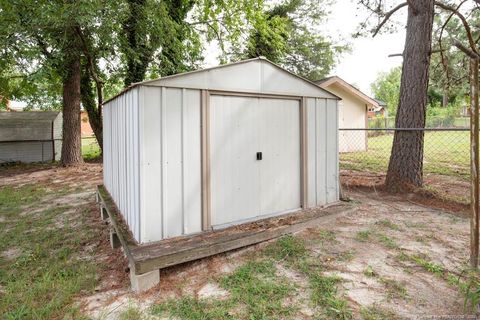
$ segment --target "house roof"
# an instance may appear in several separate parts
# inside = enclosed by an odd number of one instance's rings
[[[387,105],[384,101],[374,98],[373,98],[378,104],[380,107],[386,107]]]
[[[60,113],[59,111],[29,111],[9,112],[3,111],[5,112],[0,112],[0,121],[18,120],[41,121],[54,121]]]
[[[354,86],[337,76],[332,76],[313,82],[322,88],[326,89],[333,84],[337,84],[344,89],[357,97],[361,100],[375,107],[381,107],[380,101],[370,97],[364,93]]]
[[[218,90],[238,92],[256,92],[297,96],[308,96],[332,99],[341,99],[327,90],[318,86],[318,85],[283,68],[263,57],[255,58],[188,72],[173,75],[151,80],[135,83],[125,89],[116,96],[106,101],[105,103],[133,88],[139,86],[157,86],[213,90]]]

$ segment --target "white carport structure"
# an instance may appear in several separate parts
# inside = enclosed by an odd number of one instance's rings
[[[337,103],[338,97],[314,84],[287,71],[263,58],[258,58],[135,84],[104,104],[104,183],[138,243],[146,243],[182,235],[192,234],[289,212],[303,208],[327,205],[339,201],[338,162],[338,131]]]

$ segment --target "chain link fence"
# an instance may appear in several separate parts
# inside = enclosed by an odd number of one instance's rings
[[[419,130],[424,131],[424,174],[430,173],[453,177],[464,181],[468,181],[470,173],[470,155],[469,151],[470,145],[470,140],[469,129],[463,128],[390,129],[379,128],[371,129],[360,129],[344,128],[339,130],[340,169],[363,172],[386,173],[390,157],[394,133],[397,130]]]
[[[425,127],[428,128],[469,128],[470,124],[470,118],[465,116],[466,117],[454,116],[429,116],[426,120]],[[390,128],[395,129],[395,117],[375,117],[368,119],[368,129]]]

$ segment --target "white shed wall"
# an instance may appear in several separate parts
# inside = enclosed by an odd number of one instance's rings
[[[104,165],[103,169],[104,179],[104,184],[121,212],[135,239],[140,240],[140,204],[139,200],[140,190],[139,159],[139,154],[138,89],[133,89],[123,95],[107,103],[103,108],[104,152]]]
[[[142,190],[141,199],[142,222],[141,229],[141,243],[148,242],[181,235],[201,232],[201,160],[200,109],[201,103],[200,90],[158,87],[140,87],[140,109],[141,169],[140,173]]]
[[[307,153],[308,179],[307,183],[308,197],[308,203],[309,207],[322,206],[339,200],[339,182],[338,153],[338,125],[336,100],[308,98],[306,101],[307,123]]]

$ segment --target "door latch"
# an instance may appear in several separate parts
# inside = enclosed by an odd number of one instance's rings
[[[262,152],[257,152],[256,155],[256,160],[262,160]]]

